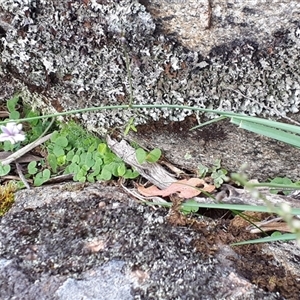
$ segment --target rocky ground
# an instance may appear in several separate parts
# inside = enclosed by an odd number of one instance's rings
[[[36,1],[2,0],[0,4],[0,28],[1,46],[0,83],[3,88],[0,97],[2,103],[21,90],[23,101],[44,111],[53,112],[101,105],[128,104],[132,91],[135,104],[175,104],[214,108],[260,115],[281,117],[299,111],[299,1],[274,1],[274,6],[264,2],[227,1],[191,0],[138,1],[54,0]],[[299,247],[294,242],[236,247],[229,246],[233,242],[256,237],[246,232],[242,224],[224,213],[189,219],[173,211],[143,205],[118,187],[98,183],[86,186],[66,183],[17,192],[15,205],[0,221],[0,299],[83,299],[88,300],[121,299],[299,299]],[[137,134],[129,136],[145,147],[162,149],[166,158],[181,167],[192,170],[200,163],[208,165],[221,158],[223,167],[230,171],[236,171],[247,161],[249,177],[263,180],[280,175],[299,180],[298,150],[265,138],[245,132],[227,123],[212,125],[201,131],[188,131],[201,118],[190,111],[152,109],[148,110],[103,111],[76,116],[86,127],[100,133],[116,125],[124,125],[133,115],[140,126]],[[129,58],[133,91],[130,90],[126,53]]]
[[[1,220],[0,229],[0,299],[100,299],[285,299],[298,299],[299,287],[299,271],[292,268],[293,264],[289,260],[294,260],[294,265],[298,262],[299,248],[293,242],[274,246],[282,254],[276,257],[273,249],[260,245],[237,247],[230,247],[228,243],[249,237],[241,227],[226,218],[213,219],[196,217],[192,219],[181,217],[181,226],[172,218],[166,209],[145,206],[133,199],[117,187],[104,185],[99,183],[88,185],[69,183],[38,188],[18,192],[15,205]]]

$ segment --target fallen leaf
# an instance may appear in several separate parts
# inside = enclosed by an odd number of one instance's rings
[[[203,179],[195,178],[191,178],[187,180],[185,179],[173,183],[165,189],[161,190],[154,185],[147,188],[141,185],[137,185],[137,191],[144,196],[159,196],[166,197],[171,195],[177,193],[180,198],[188,199],[200,195],[201,191],[210,192],[214,191],[215,187],[214,185],[207,184]]]

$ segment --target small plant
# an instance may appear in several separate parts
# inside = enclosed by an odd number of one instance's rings
[[[144,149],[140,148],[136,149],[136,157],[137,161],[141,164],[145,162],[149,162],[152,163],[156,162],[160,159],[161,155],[161,150],[157,148],[156,148],[151,151],[147,153]]]
[[[125,128],[124,133],[125,136],[128,135],[129,131],[131,130],[135,132],[137,132],[137,129],[134,124],[134,117],[131,117],[127,124]]]
[[[105,143],[95,136],[86,132],[85,130],[74,122],[69,122],[59,131],[54,132],[49,143],[47,145],[47,150],[48,154],[47,158],[47,162],[53,174],[54,173],[73,174],[73,180],[81,182],[94,182],[97,180],[109,180],[113,177],[122,177],[126,179],[131,178],[136,178],[139,174],[131,169],[126,167],[125,163],[112,152]]]
[[[209,168],[201,164],[198,167],[198,177],[203,178],[207,176],[209,173],[214,182],[214,184],[218,189],[224,182],[228,181],[228,177],[226,176],[228,172],[225,169],[221,168],[221,160],[217,159],[214,163],[213,167],[211,168]]]

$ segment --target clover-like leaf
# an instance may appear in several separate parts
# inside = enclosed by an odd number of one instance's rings
[[[103,155],[107,152],[108,148],[106,144],[104,143],[100,143],[98,146],[97,150],[99,150],[97,151]]]
[[[60,136],[55,139],[55,144],[61,146],[63,148],[65,148],[68,144],[68,140],[67,138],[63,136]]]
[[[57,157],[52,153],[50,153],[49,155],[48,153],[47,160],[51,168],[54,173],[57,173],[57,168],[58,166],[57,161]]]
[[[34,178],[34,185],[36,186],[40,186],[44,183],[50,179],[51,175],[51,173],[49,169],[46,169],[41,172],[37,173],[35,177]]]
[[[53,154],[57,157],[64,155],[65,155],[64,149],[59,145],[56,145],[55,143],[53,150]]]
[[[145,150],[141,148],[137,148],[135,154],[136,154],[136,158],[139,164],[141,164],[145,162],[146,160],[147,154]]]
[[[126,167],[124,163],[120,164],[117,168],[117,175],[118,177],[122,177],[126,172]]]
[[[146,159],[147,161],[152,163],[156,162],[160,159],[161,155],[161,150],[157,148],[154,149],[147,154]]]
[[[10,165],[2,165],[2,163],[0,163],[0,176],[4,176],[8,174],[9,173],[11,169]]]
[[[132,171],[134,170],[127,169],[125,173],[122,177],[126,179],[133,179],[139,176],[139,173],[136,171]]]
[[[36,169],[37,162],[35,161],[33,161],[29,163],[27,167],[28,171],[29,174],[33,175],[37,173],[38,171],[37,167]]]
[[[111,179],[112,178],[112,174],[109,170],[105,169],[104,168],[101,172],[102,173],[97,176],[97,178],[96,176],[97,180],[102,180],[107,181]]]

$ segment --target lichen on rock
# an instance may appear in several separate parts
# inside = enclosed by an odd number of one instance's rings
[[[147,1],[134,1],[130,0],[118,1],[65,1],[53,0],[29,1],[5,0],[0,3],[0,25],[3,32],[0,80],[5,82],[5,77],[9,76],[16,82],[15,89],[26,91],[27,100],[39,107],[60,111],[93,106],[123,104],[129,104],[130,86],[126,64],[126,54],[129,59],[133,89],[134,103],[139,104],[178,104],[235,111],[266,116],[284,115],[288,112],[297,112],[300,100],[300,76],[299,67],[300,29],[295,12],[300,8],[299,2],[291,1],[292,10],[285,20],[278,18],[278,26],[263,35],[266,43],[262,43],[260,34],[255,40],[255,34],[248,34],[241,29],[245,26],[250,30],[253,20],[257,19],[258,7],[254,13],[248,5],[241,6],[239,1],[239,12],[244,11],[244,20],[248,25],[228,26],[228,30],[240,27],[243,34],[228,34],[226,39],[216,44],[216,36],[209,52],[205,48],[194,49],[194,44],[183,43],[173,34],[166,32],[163,24],[153,12]],[[150,119],[156,120],[163,118],[175,121],[183,120],[191,111],[149,109],[136,111],[103,111],[82,115],[82,122],[90,129],[105,128],[126,123],[133,114],[137,123],[144,123]],[[199,34],[212,34],[219,32],[221,24],[232,24],[230,17],[234,12],[234,5],[222,10],[223,20],[220,19],[220,2],[211,7],[211,28],[203,27]],[[286,4],[275,2],[273,9],[278,8],[280,17],[286,11]],[[167,0],[169,6],[180,5]],[[203,1],[202,8],[207,10],[208,6]],[[278,30],[279,26],[282,20],[282,30]],[[254,32],[258,31],[256,23]]]

